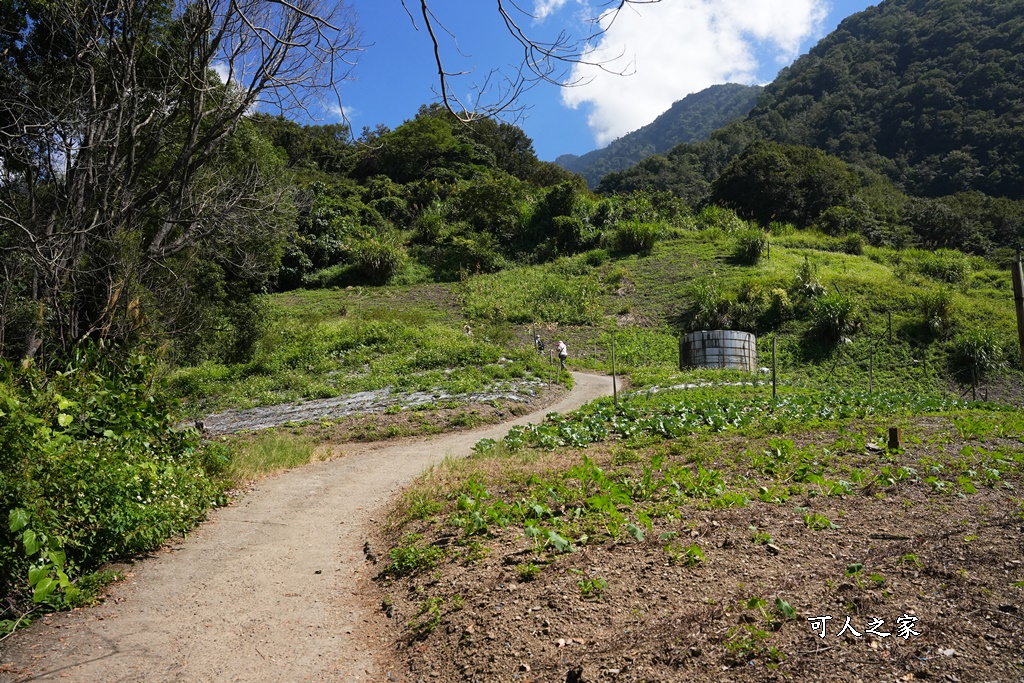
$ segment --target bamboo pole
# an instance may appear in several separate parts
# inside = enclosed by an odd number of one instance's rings
[[[773,400],[777,398],[777,339],[775,334],[773,331],[772,338],[772,390]]]
[[[615,333],[613,329],[612,334],[612,343],[611,347],[612,353],[612,369],[613,391],[613,399],[614,409],[617,414],[618,406],[617,390],[616,375],[616,361],[615,338]]]
[[[1022,266],[1022,253],[1021,248],[1018,248],[1016,254],[1016,260],[1013,266],[1013,283],[1015,304],[1021,359],[1021,368],[1024,369],[1024,266]]]

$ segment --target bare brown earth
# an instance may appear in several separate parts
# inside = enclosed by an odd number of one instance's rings
[[[950,473],[966,447],[1021,457],[1024,438],[962,436],[946,416],[911,419],[904,422],[905,451],[884,456],[891,467],[913,466],[922,476],[889,485],[857,485],[847,495],[830,495],[810,490],[781,502],[752,501],[747,506],[721,510],[692,502],[658,517],[642,541],[621,530],[616,537],[590,528],[591,541],[566,554],[526,537],[522,526],[490,527],[489,533],[468,537],[451,523],[458,495],[444,496],[443,507],[418,520],[407,505],[396,508],[378,543],[383,549],[414,545],[444,549],[445,557],[435,568],[402,577],[380,561],[377,581],[385,610],[392,615],[389,635],[393,658],[388,681],[594,683],[608,681],[844,681],[1024,682],[1024,506],[1019,475],[964,494]],[[475,473],[493,499],[513,504],[528,494],[530,476],[563,471],[586,456],[608,472],[629,471],[639,481],[641,454],[612,442],[580,451],[560,451],[535,459],[473,463],[451,475],[439,469],[420,485],[422,491],[456,492]],[[768,440],[722,435],[672,441],[652,446],[666,458],[662,466],[718,468],[739,484],[759,475],[746,467],[744,454],[768,448]],[[793,436],[797,447],[829,448],[851,467],[878,470],[882,448],[836,450],[836,430]],[[946,489],[936,490],[922,480],[942,462]],[[819,515],[836,528],[810,529],[803,514]],[[701,547],[701,560],[688,563],[685,549]],[[872,433],[880,424],[864,423],[847,427]],[[793,608],[789,616],[776,608],[778,599]]]
[[[375,444],[338,445],[331,459],[259,482],[238,504],[218,510],[190,536],[127,568],[127,579],[111,587],[105,601],[97,607],[48,616],[0,644],[0,682],[48,680],[95,682],[353,681],[386,680],[383,663],[391,656],[390,638],[382,629],[387,619],[379,611],[373,568],[366,563],[363,547],[393,496],[424,470],[450,457],[465,456],[481,438],[500,439],[511,425],[541,420],[548,411],[566,412],[611,391],[611,378],[575,373],[575,388],[552,406],[500,425],[450,435]]]

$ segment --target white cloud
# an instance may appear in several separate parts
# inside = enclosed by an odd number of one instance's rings
[[[333,116],[337,121],[351,121],[354,116],[358,113],[355,109],[337,104],[325,104],[325,108],[326,112]]]
[[[227,83],[230,75],[230,67],[228,63],[223,61],[216,61],[212,63],[212,68],[219,78],[222,83]]]
[[[826,0],[664,0],[658,3],[624,9],[611,24],[607,13],[601,23],[607,30],[588,55],[588,61],[603,63],[607,70],[632,73],[628,77],[608,73],[595,66],[577,65],[569,80],[586,84],[562,90],[563,103],[574,109],[586,103],[593,107],[587,122],[600,146],[651,122],[679,99],[710,86],[727,82],[754,83],[761,59],[783,64],[796,58],[801,42],[813,34],[827,14]],[[554,4],[559,0],[538,0],[538,4]]]
[[[535,0],[534,5],[533,15],[537,21],[543,21],[549,16],[562,8],[569,0]]]

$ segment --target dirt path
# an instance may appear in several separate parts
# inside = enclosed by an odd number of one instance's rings
[[[553,406],[504,424],[473,431],[376,447],[339,447],[340,457],[267,479],[235,506],[219,510],[187,539],[137,564],[101,607],[50,616],[0,644],[0,682],[47,680],[94,682],[165,681],[200,682],[387,681],[380,663],[385,644],[378,634],[383,618],[372,597],[371,570],[364,559],[363,548],[368,526],[378,522],[389,499],[424,470],[450,455],[463,456],[480,438],[501,438],[511,425],[539,421],[548,411],[567,412],[611,391],[611,378],[574,373],[575,389]]]

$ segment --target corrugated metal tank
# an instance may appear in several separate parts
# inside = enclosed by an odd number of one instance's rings
[[[691,332],[680,339],[680,369],[699,367],[738,369],[755,372],[757,368],[756,336],[747,332],[724,330]]]

